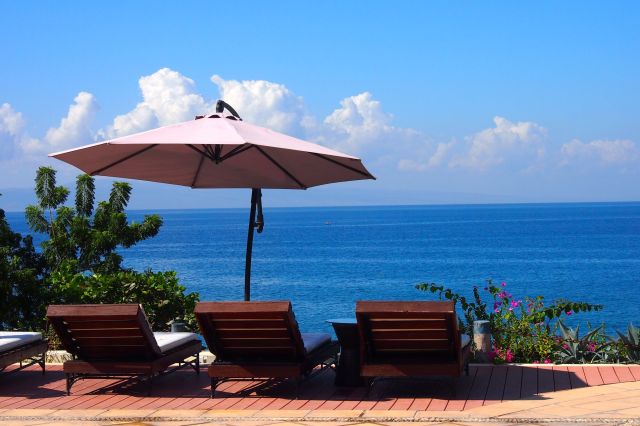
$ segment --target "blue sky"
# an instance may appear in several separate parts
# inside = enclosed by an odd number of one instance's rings
[[[247,120],[360,156],[379,180],[326,186],[305,191],[269,191],[264,206],[640,200],[640,26],[639,2],[447,2],[181,2],[128,2],[99,3],[14,1],[2,3],[0,57],[0,188],[0,207],[20,211],[30,200],[35,167],[50,163],[59,169],[61,182],[71,184],[77,170],[46,158],[46,153],[191,118],[222,96]],[[247,205],[249,191],[199,191],[147,183],[135,183],[131,208],[234,207]],[[103,192],[111,181],[98,177]]]

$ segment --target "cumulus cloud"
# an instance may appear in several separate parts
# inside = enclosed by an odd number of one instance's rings
[[[640,160],[640,150],[632,140],[596,140],[586,143],[581,142],[580,140],[575,139],[562,145],[561,150],[562,159],[560,164],[565,165],[575,162],[586,162],[591,163],[595,162],[601,165],[622,165],[631,163]]]
[[[98,132],[98,139],[110,139],[153,128],[159,126],[163,126],[193,119],[197,115],[206,114],[213,111],[214,106],[212,102],[207,102],[202,95],[196,93],[194,81],[176,71],[167,68],[163,68],[148,76],[144,76],[139,79],[139,85],[143,100],[131,111],[114,118],[113,123]]]
[[[21,112],[16,111],[9,103],[5,103],[0,106],[0,151],[5,159],[12,158],[19,152],[27,147],[38,143],[38,140],[31,137],[25,129],[26,123]]]
[[[435,148],[426,149],[421,152],[415,153],[414,159],[403,159],[398,162],[398,169],[404,171],[425,171],[437,168],[445,164],[450,153],[455,144],[455,140],[447,143],[440,142],[435,145]]]
[[[70,105],[67,116],[61,119],[59,126],[48,130],[45,136],[45,140],[46,144],[28,145],[24,147],[29,151],[39,149],[50,150],[60,150],[92,142],[93,134],[91,127],[95,114],[98,109],[98,105],[94,95],[87,92],[80,92],[74,99],[74,103]]]
[[[466,152],[456,157],[450,162],[450,166],[466,168],[482,171],[502,164],[508,161],[513,163],[522,169],[527,170],[535,163],[543,159],[546,151],[544,144],[547,133],[545,128],[534,122],[513,122],[497,115],[494,119],[495,127],[485,129],[475,134],[465,138],[468,148]]]
[[[218,86],[220,97],[232,106],[244,120],[282,132],[293,134],[299,136],[308,125],[310,119],[305,112],[303,99],[292,92],[284,85],[262,80],[247,80],[243,81],[231,80],[226,80],[217,75],[213,75],[210,80]]]

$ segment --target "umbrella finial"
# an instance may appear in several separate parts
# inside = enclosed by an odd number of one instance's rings
[[[222,100],[218,100],[216,103],[216,113],[223,113],[225,108],[226,109],[235,117],[239,120],[242,120],[238,114],[233,107],[232,108],[229,104]]]

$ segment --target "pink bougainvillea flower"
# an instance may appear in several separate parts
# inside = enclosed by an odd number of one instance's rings
[[[500,303],[498,302],[494,302],[493,307],[495,309],[499,307],[500,305]]]
[[[572,311],[567,311],[565,312],[567,316],[568,316],[572,315]]]
[[[551,359],[547,358],[544,360],[544,364],[548,364],[552,363]]]
[[[507,349],[505,356],[506,363],[507,362],[513,362],[514,358],[515,358],[513,354],[510,349]]]
[[[567,350],[569,349],[569,345],[566,343],[565,342],[562,346],[563,349]]]
[[[498,309],[497,307],[494,311],[495,313],[499,313],[500,311],[499,307]]]
[[[594,352],[596,348],[595,342],[589,342],[587,346],[587,350],[591,352]]]
[[[502,282],[501,285],[503,287],[505,287],[507,285],[506,282]]]
[[[507,293],[504,291],[503,291],[498,294],[498,297],[502,299],[503,299],[507,297]]]
[[[521,303],[521,301],[512,301],[511,304],[512,307],[514,308],[518,307]]]
[[[508,309],[509,311],[513,311],[513,307],[509,307]]]
[[[532,364],[540,364],[540,361],[536,360],[532,362],[534,363]]]

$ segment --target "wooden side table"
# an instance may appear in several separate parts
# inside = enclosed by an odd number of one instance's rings
[[[357,323],[355,318],[340,318],[327,320],[333,327],[340,345],[340,352],[336,369],[335,385],[340,386],[362,386],[364,383],[360,373],[360,344]]]

